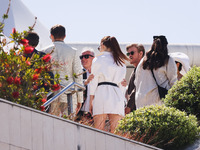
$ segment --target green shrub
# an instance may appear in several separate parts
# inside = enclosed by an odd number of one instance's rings
[[[120,122],[116,130],[116,133],[121,135],[129,133],[128,134],[131,139],[155,146],[166,149],[175,149],[178,147],[194,142],[197,137],[198,137],[200,130],[198,126],[197,120],[196,116],[192,115],[187,116],[187,114],[186,113],[176,109],[176,108],[171,107],[167,107],[163,105],[161,106],[155,106],[151,105],[153,106],[144,107],[137,110],[125,116]]]
[[[186,75],[182,77],[182,79],[173,86],[168,92],[168,94],[164,100],[165,105],[174,107],[182,111],[184,111],[188,114],[192,114],[197,116],[198,120],[200,120],[200,67],[193,67]]]

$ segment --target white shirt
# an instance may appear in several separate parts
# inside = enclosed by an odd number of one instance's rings
[[[136,71],[135,81],[134,81],[136,88],[135,100],[136,102],[136,108],[137,108],[150,105],[154,105],[158,104],[158,105],[162,104],[162,103],[159,96],[158,89],[157,85],[153,77],[151,70],[145,69],[144,71],[143,66],[143,58],[138,65]],[[153,70],[157,83],[162,87],[167,89],[168,90],[172,87],[177,80],[177,67],[173,58],[169,57],[169,59],[167,65],[165,65],[155,70],[156,69]]]

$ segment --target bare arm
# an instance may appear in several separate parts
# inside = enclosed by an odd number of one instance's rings
[[[94,95],[90,95],[90,105],[89,110],[92,115],[93,113],[93,105]]]

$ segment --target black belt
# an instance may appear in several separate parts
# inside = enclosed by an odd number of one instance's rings
[[[109,85],[118,87],[118,85],[114,83],[110,82],[101,82],[97,84],[99,85],[97,86],[104,85]]]

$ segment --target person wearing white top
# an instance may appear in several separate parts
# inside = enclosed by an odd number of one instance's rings
[[[94,59],[95,55],[94,50],[91,48],[87,48],[87,47],[83,49],[81,53],[80,60],[81,58],[81,63],[84,69],[85,70],[86,70],[85,74],[83,74],[84,86],[85,84],[86,90],[84,92],[84,102],[82,106],[81,110],[84,114],[88,114],[89,113],[90,99],[90,82],[93,78],[93,75],[91,75],[91,71],[92,61]]]
[[[190,62],[189,58],[185,53],[179,52],[175,52],[173,53],[169,53],[169,56],[173,58],[175,60],[177,67],[177,76],[178,80],[180,80],[184,74],[185,75],[190,69]]]
[[[113,133],[117,125],[119,120],[124,116],[125,96],[122,90],[123,86],[122,88],[121,81],[125,78],[126,72],[125,60],[129,59],[123,54],[115,37],[105,36],[101,41],[99,49],[101,53],[100,55],[93,59],[91,72],[94,76],[94,79],[90,83],[90,111],[93,115],[94,121],[94,126],[99,129],[104,130],[106,117],[110,122],[110,132]]]
[[[65,32],[65,28],[61,25],[56,25],[51,28],[51,37],[53,44],[43,50],[46,53],[51,53],[52,59],[52,61],[54,61],[58,63],[60,65],[56,66],[52,66],[53,70],[53,73],[56,74],[58,73],[60,76],[60,83],[65,86],[72,82],[76,82],[80,84],[83,84],[82,74],[76,78],[74,78],[73,73],[78,74],[82,73],[82,69],[77,50],[69,46],[65,43],[64,42],[65,36],[66,38]],[[49,113],[59,116],[66,115],[71,115],[69,114],[68,113],[67,96],[66,94],[62,94],[57,100],[51,103],[50,111]],[[83,99],[83,92],[79,92],[72,95],[72,113],[78,113],[82,105]],[[68,80],[65,79],[67,74]]]
[[[169,56],[168,54],[167,43],[168,45],[167,39],[163,36],[154,36],[154,41],[150,50],[146,53],[145,57],[141,60],[137,67],[136,72],[135,82],[136,90],[135,100],[136,102],[136,109],[137,109],[144,106],[153,105],[161,105],[162,103],[158,91],[158,87],[153,76],[154,73],[154,75],[158,84],[162,87],[167,89],[168,90],[172,87],[177,80],[177,68],[174,59]],[[153,71],[152,75],[151,69]]]

